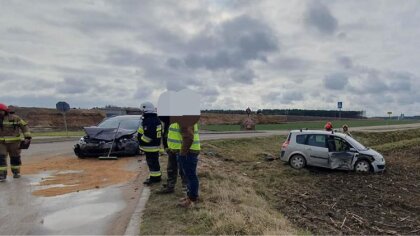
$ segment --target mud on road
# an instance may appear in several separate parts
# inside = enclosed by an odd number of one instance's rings
[[[310,168],[296,172],[306,171],[306,174],[298,173],[293,174],[275,193],[277,199],[275,203],[276,208],[297,226],[316,234],[420,234],[420,146],[405,152],[391,152],[384,155],[387,162],[387,170],[381,174],[357,174],[353,172],[336,171],[317,168]]]

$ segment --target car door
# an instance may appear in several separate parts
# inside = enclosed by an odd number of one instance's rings
[[[329,167],[329,149],[328,151],[326,140],[327,142],[327,136],[323,134],[309,134],[306,140],[305,151],[307,155],[308,159],[308,164],[314,166],[325,167]]]
[[[352,168],[353,163],[355,155],[355,152],[350,151],[351,146],[348,142],[341,138],[336,136],[332,135],[328,137],[329,149],[329,160],[330,168],[335,169],[342,169],[351,170]]]

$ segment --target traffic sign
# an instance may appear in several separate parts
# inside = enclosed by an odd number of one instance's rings
[[[67,137],[68,135],[68,130],[66,118],[66,111],[67,113],[70,109],[70,105],[67,103],[63,101],[61,101],[56,104],[56,109],[62,113],[63,115],[64,122],[66,133]]]
[[[391,115],[393,113],[389,111],[389,112],[386,113],[389,115]]]
[[[342,109],[343,102],[339,102],[337,103],[338,109]]]
[[[65,112],[69,111],[70,109],[70,105],[67,103],[63,101],[61,101],[56,104],[56,109],[59,111],[64,113]]]

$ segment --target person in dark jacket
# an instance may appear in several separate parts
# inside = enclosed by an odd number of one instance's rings
[[[156,110],[153,104],[149,102],[146,102],[140,105],[143,112],[143,121],[141,125],[138,130],[138,136],[140,148],[144,152],[146,156],[146,160],[149,170],[149,178],[144,181],[144,185],[150,185],[161,181],[161,174],[159,159],[159,152],[161,143],[162,131],[162,127],[160,119],[157,117]]]

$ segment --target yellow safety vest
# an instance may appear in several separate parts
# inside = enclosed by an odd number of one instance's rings
[[[168,140],[167,138],[168,148],[171,150],[177,151],[181,150],[182,144],[182,136],[180,132],[180,127],[178,123],[174,123],[170,125],[168,133]],[[190,148],[190,150],[199,151],[201,150],[200,145],[200,140],[199,135],[198,126],[196,123],[194,126],[194,136],[193,143]]]

